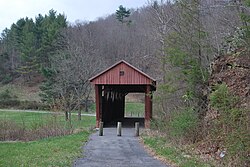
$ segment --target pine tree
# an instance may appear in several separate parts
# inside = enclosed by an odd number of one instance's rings
[[[116,10],[116,19],[122,23],[122,24],[127,22],[129,25],[131,22],[131,20],[127,20],[125,19],[129,17],[131,13],[129,9],[128,10],[124,7],[121,5],[120,5],[118,10]]]
[[[250,17],[249,12],[242,11],[241,16],[241,18],[244,23],[243,30],[244,28],[245,34],[245,40],[247,45],[245,46],[249,46],[250,44]],[[250,0],[245,0],[244,3],[245,7],[249,9],[250,5]]]
[[[45,17],[39,16],[36,18],[37,24],[36,23],[37,35],[37,41],[39,42],[39,46],[37,56],[38,56],[38,60],[42,68],[50,67],[50,60],[53,55],[59,48],[64,46],[57,45],[60,41],[62,36],[61,37],[60,33],[62,29],[67,27],[66,15],[58,14],[52,8],[49,12],[49,14],[44,16]]]
[[[208,54],[209,46],[206,42],[206,33],[203,29],[201,21],[200,0],[192,0],[188,1],[182,0],[180,1],[176,1],[175,5],[177,9],[178,21],[175,27],[177,27],[166,38],[166,61],[168,62],[179,71],[179,76],[176,76],[173,80],[180,83],[180,87],[185,87],[185,92],[182,96],[183,101],[185,102],[187,106],[195,106],[199,110],[204,110],[200,107],[204,107],[204,101],[202,101],[206,99],[202,93],[203,89],[205,88],[208,74],[207,69],[209,65]],[[179,88],[176,89],[179,90]]]

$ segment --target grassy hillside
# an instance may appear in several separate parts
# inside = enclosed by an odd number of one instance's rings
[[[0,93],[6,91],[4,90],[9,90],[11,94],[17,97],[17,99],[21,100],[22,101],[35,101],[39,102],[40,100],[39,94],[40,90],[38,85],[30,86],[21,85],[15,84],[8,84],[4,85],[0,85]]]

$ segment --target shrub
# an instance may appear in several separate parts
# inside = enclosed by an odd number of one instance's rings
[[[198,127],[199,121],[198,114],[194,109],[190,108],[181,112],[175,113],[174,113],[171,121],[170,122],[170,134],[175,137],[182,138],[190,138],[192,141],[193,142],[195,141],[197,136],[196,133],[196,127]]]
[[[18,106],[20,105],[20,101],[16,99],[18,98],[8,89],[5,90],[1,92],[0,93],[0,107],[3,108],[13,107]]]
[[[18,138],[23,137],[24,131],[24,129],[14,122],[12,121],[4,120],[0,120],[0,141],[13,140],[18,140]]]
[[[214,87],[214,91],[210,94],[210,98],[211,106],[217,109],[222,110],[226,110],[232,108],[237,102],[237,97],[231,95],[229,92],[227,85],[224,82],[223,84],[215,85]]]
[[[10,89],[3,90],[5,91],[0,92],[0,108],[8,108],[25,109],[41,110],[45,110],[49,109],[49,106],[43,103],[35,101],[30,101],[24,100],[26,101],[20,101],[17,97]]]
[[[20,101],[17,99],[12,99],[8,100],[3,100],[1,101],[0,99],[0,108],[12,108],[24,110],[48,110],[49,108],[49,106],[43,103],[35,101]]]
[[[17,107],[16,105],[16,108],[21,109],[30,110],[28,109],[33,110],[31,109],[36,110],[45,110],[49,109],[49,106],[43,103],[35,101],[20,101],[20,103]]]
[[[167,132],[169,131],[168,122],[167,123],[166,119],[162,119],[156,118],[158,119],[152,119],[151,122],[151,126],[150,128],[155,130],[158,131],[158,130],[162,132]]]
[[[7,89],[2,92],[0,92],[0,101],[6,101],[18,98],[14,95],[13,94],[9,89]]]
[[[19,107],[16,107],[20,105],[20,101],[18,100],[7,100],[9,101],[5,100],[4,101],[0,101],[0,108],[17,108]]]
[[[10,83],[13,79],[13,78],[10,74],[6,74],[3,78],[1,82],[2,84],[6,84]]]

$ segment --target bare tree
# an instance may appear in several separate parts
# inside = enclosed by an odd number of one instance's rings
[[[67,43],[66,47],[64,51],[60,52],[55,56],[54,63],[55,68],[57,73],[56,78],[56,83],[53,88],[58,92],[59,92],[58,103],[60,103],[60,106],[64,111],[65,109],[66,119],[71,119],[71,112],[77,108],[82,104],[84,104],[86,110],[91,92],[91,86],[89,82],[89,78],[93,76],[97,72],[101,66],[99,57],[96,56],[96,51],[92,38],[92,31],[85,26],[81,24],[78,25],[67,29],[64,34]],[[78,115],[79,121],[81,118],[81,110],[79,110]]]
[[[174,20],[173,5],[172,7],[171,1],[167,0],[162,0],[160,1],[150,1],[149,4],[150,6],[146,9],[149,13],[149,18],[151,19],[148,19],[149,23],[152,27],[152,32],[151,32],[154,37],[154,41],[159,44],[159,55],[157,55],[158,59],[159,59],[162,66],[161,68],[162,72],[162,82],[165,83],[167,82],[166,79],[167,70],[171,67],[167,64],[165,60],[167,55],[166,54],[165,49],[167,45],[165,41],[166,36],[170,33],[175,23]]]

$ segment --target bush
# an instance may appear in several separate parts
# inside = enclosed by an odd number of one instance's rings
[[[217,109],[222,110],[226,110],[231,108],[235,106],[237,102],[237,97],[230,95],[227,85],[224,83],[222,84],[221,84],[214,86],[214,91],[211,93],[210,98],[211,106]]]
[[[21,137],[22,137],[24,133],[24,129],[19,126],[19,125],[12,121],[4,120],[0,120],[0,141],[13,140],[18,140],[18,136]]]
[[[24,109],[42,110],[46,110],[49,109],[49,106],[43,103],[35,101],[20,101],[14,93],[8,89],[4,90],[5,91],[0,92],[0,108],[7,108]]]
[[[0,107],[2,108],[6,108],[18,106],[20,105],[20,101],[16,99],[18,98],[8,89],[5,90],[1,92],[0,93]]]
[[[198,114],[194,109],[190,108],[186,110],[185,110],[182,112],[174,113],[171,121],[170,122],[170,134],[175,137],[182,138],[191,139],[193,143],[196,139],[197,135],[196,128],[198,127],[199,121]]]
[[[6,84],[10,83],[13,79],[13,78],[10,74],[6,74],[3,78],[1,82],[2,84]]]
[[[33,110],[48,110],[49,108],[49,106],[43,103],[35,101],[20,101],[20,105],[16,106],[16,108],[21,109],[30,110],[28,109]]]
[[[4,99],[6,100],[0,100],[0,108],[12,108],[24,110],[48,110],[49,108],[49,106],[43,103],[35,101],[20,101],[16,99],[12,99],[8,100]]]
[[[0,101],[6,101],[18,98],[14,95],[13,94],[9,89],[7,89],[2,92],[0,92]]]

